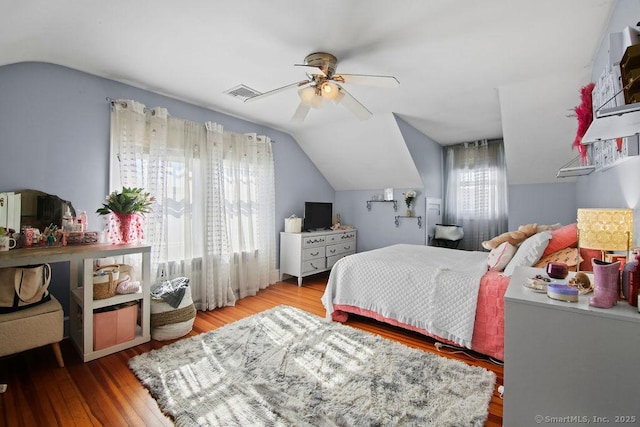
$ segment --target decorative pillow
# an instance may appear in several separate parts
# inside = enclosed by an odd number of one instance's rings
[[[562,225],[561,223],[555,223],[557,224],[547,225],[538,225],[536,231],[536,232],[540,233],[539,232],[559,229]]]
[[[577,222],[572,224],[566,225],[552,231],[552,236],[548,245],[543,254],[543,257],[569,247],[575,247],[578,242]]]
[[[532,266],[539,261],[544,251],[548,245],[552,233],[549,231],[543,231],[532,236],[525,240],[519,247],[515,255],[514,256],[505,268],[504,273],[505,276],[511,276],[517,266]]]
[[[542,257],[535,265],[535,267],[544,268],[550,262],[558,262],[566,264],[569,267],[574,267],[584,260],[580,257],[578,261],[578,249],[574,248],[568,247],[552,253],[548,255]]]
[[[515,254],[518,248],[508,242],[504,242],[491,251],[487,259],[489,270],[496,271],[503,271],[506,266]]]
[[[583,261],[581,262],[579,267],[580,271],[593,271],[592,258],[601,259],[602,255],[601,250],[595,249],[580,248],[580,256]]]

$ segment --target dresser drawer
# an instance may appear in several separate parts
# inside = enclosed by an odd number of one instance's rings
[[[334,245],[330,245],[326,247],[326,255],[327,257],[355,251],[355,241],[348,241],[340,243]]]
[[[317,258],[324,258],[325,256],[325,248],[326,247],[322,246],[320,247],[316,247],[305,249],[302,250],[302,260],[309,260]]]
[[[302,248],[307,248],[319,246],[324,246],[326,243],[326,236],[322,235],[318,236],[312,236],[304,237],[302,241]]]
[[[330,270],[333,266],[338,260],[347,256],[356,253],[352,251],[352,252],[343,253],[341,254],[327,257],[327,264],[326,268]]]
[[[318,259],[307,260],[302,262],[302,274],[309,273],[324,271],[326,268],[325,258],[316,258]]]
[[[326,243],[329,244],[334,244],[342,242],[355,240],[355,232],[343,232],[345,233],[332,234],[327,236],[327,240]]]

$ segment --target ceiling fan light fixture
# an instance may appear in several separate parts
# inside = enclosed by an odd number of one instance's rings
[[[315,88],[311,86],[306,86],[308,87],[303,88],[298,91],[298,94],[302,102],[306,105],[311,106],[313,99],[316,95],[315,94]]]
[[[311,99],[310,106],[313,108],[319,108],[322,106],[323,102],[323,97],[320,95],[314,94],[314,95]]]
[[[321,84],[321,92],[323,97],[331,100],[335,100],[339,95],[339,87],[335,84],[327,81]]]
[[[296,66],[305,67],[307,79],[280,87],[246,99],[245,102],[252,102],[269,96],[296,88],[301,101],[296,112],[291,119],[296,122],[302,122],[311,108],[321,108],[325,98],[343,106],[361,120],[365,120],[371,117],[372,113],[347,90],[342,84],[360,84],[378,87],[397,87],[399,82],[394,76],[354,74],[335,74],[338,59],[333,55],[325,52],[316,52],[306,56],[303,64],[295,64]]]
[[[337,90],[335,96],[333,99],[334,103],[338,104],[341,102],[345,95],[344,93],[338,85]]]

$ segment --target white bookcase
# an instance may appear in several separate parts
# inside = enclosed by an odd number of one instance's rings
[[[330,270],[339,259],[356,252],[356,229],[345,230],[310,232],[293,233],[285,232],[280,232],[280,281],[287,275],[298,277],[298,286],[301,286],[303,277]]]

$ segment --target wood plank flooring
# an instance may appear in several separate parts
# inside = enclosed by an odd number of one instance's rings
[[[61,344],[65,368],[58,368],[51,346],[47,346],[0,359],[0,383],[8,384],[7,392],[0,394],[0,426],[169,426],[173,423],[160,412],[155,401],[128,368],[127,363],[131,357],[170,343],[154,341],[86,363],[82,362],[74,347],[67,339]],[[302,287],[297,287],[295,279],[277,283],[262,291],[256,296],[243,299],[237,302],[236,306],[198,313],[191,335],[202,333],[281,304],[293,306],[321,316],[326,315],[320,300],[325,288],[327,275],[321,274],[305,279]],[[415,333],[357,316],[350,316],[349,325],[407,345],[484,367],[495,372],[497,376],[496,390],[490,404],[487,426],[502,426],[503,401],[497,392],[497,386],[503,383],[503,368],[477,355],[453,354],[448,348],[439,353],[431,339]]]

